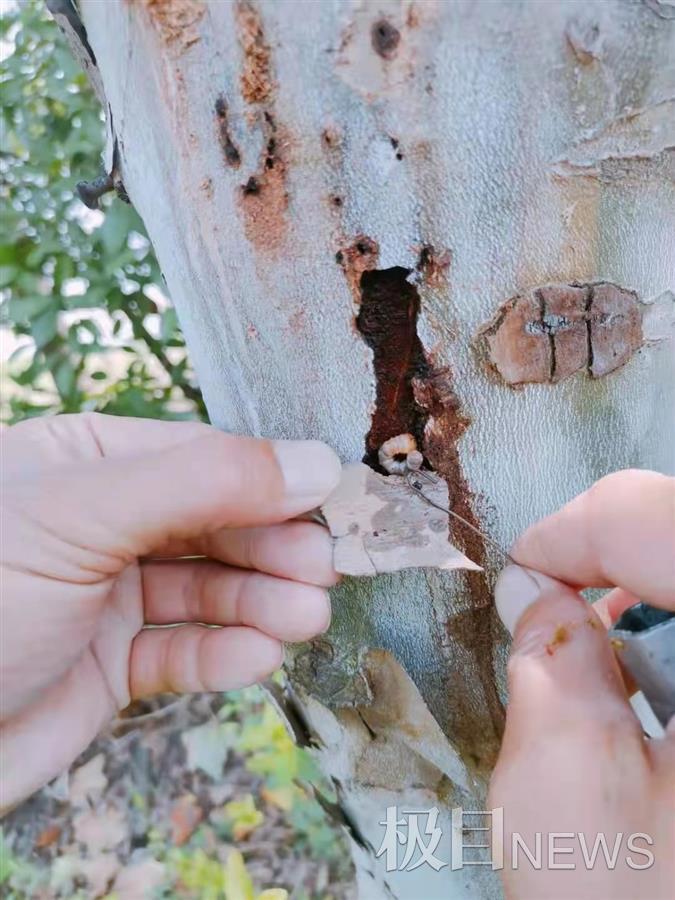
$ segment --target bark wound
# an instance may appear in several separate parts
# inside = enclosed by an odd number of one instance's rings
[[[586,284],[546,285],[506,301],[491,320],[480,328],[475,339],[476,349],[489,367],[506,383],[513,386],[529,383],[556,383],[583,369],[592,377],[601,377],[615,370],[627,362],[643,343],[641,306],[635,293],[607,282]]]
[[[215,105],[215,111],[216,125],[219,143],[222,150],[225,162],[229,167],[238,168],[241,162],[240,152],[232,140],[229,130],[228,115],[228,108],[224,97],[222,95],[217,98]]]
[[[244,56],[244,67],[240,80],[242,96],[246,102],[253,104],[265,102],[271,97],[273,86],[270,71],[270,48],[266,41],[259,12],[248,2],[239,2],[236,7],[236,21],[239,42]]]
[[[465,572],[464,577],[471,608],[450,617],[447,623],[448,636],[471,654],[478,673],[485,705],[482,709],[472,701],[462,689],[457,691],[449,708],[447,731],[463,757],[479,775],[487,778],[496,760],[503,728],[504,712],[496,686],[493,659],[494,640],[499,628],[489,585],[484,572]],[[457,444],[471,422],[461,409],[454,390],[452,374],[449,368],[439,368],[428,377],[413,379],[414,400],[427,416],[423,440],[424,455],[434,470],[444,478],[449,487],[449,508],[476,528],[483,528],[474,510],[472,493],[464,475]],[[488,558],[483,538],[451,517],[450,539],[474,562],[484,569],[488,569]]]
[[[180,51],[185,50],[200,40],[196,27],[203,16],[205,11],[205,4],[199,0],[143,0],[146,11],[162,42],[168,45],[175,45]]]
[[[343,247],[336,254],[336,261],[342,268],[356,304],[361,302],[361,278],[364,272],[376,269],[379,252],[379,246],[375,241],[364,235],[358,235],[352,244]]]
[[[371,40],[373,48],[378,55],[387,60],[392,59],[397,50],[401,37],[399,30],[392,25],[387,19],[382,18],[373,24],[371,30]]]
[[[360,279],[361,303],[356,322],[357,328],[372,351],[376,383],[376,404],[366,442],[364,462],[380,472],[377,454],[380,446],[388,439],[396,435],[408,432],[416,438],[419,448],[422,444],[427,415],[416,402],[413,391],[413,378],[427,378],[430,373],[422,345],[417,333],[417,319],[420,308],[420,298],[416,287],[407,280],[412,270],[402,267],[393,267],[388,269],[364,271]]]
[[[365,463],[378,470],[377,450],[386,439],[404,432],[413,434],[428,463],[448,484],[449,508],[477,528],[482,528],[473,507],[473,498],[463,472],[457,444],[470,422],[462,411],[454,389],[451,369],[435,367],[426,354],[417,332],[420,298],[416,287],[407,280],[412,271],[401,266],[388,269],[363,271],[360,277],[360,309],[356,322],[358,329],[372,350],[376,385],[376,402],[366,443]],[[477,704],[467,691],[457,690],[445,724],[446,732],[476,773],[487,776],[495,761],[503,728],[503,710],[495,683],[492,651],[497,625],[489,585],[483,572],[464,573],[471,609],[450,619],[448,626],[449,637],[472,655],[479,677],[484,705]],[[488,564],[485,543],[480,536],[452,520],[449,538],[473,561],[485,569]]]
[[[583,65],[587,65],[600,57],[602,52],[602,47],[599,26],[596,22],[575,18],[568,23],[565,32],[566,38],[577,60]]]
[[[287,157],[289,141],[270,113],[265,111],[263,125],[264,145],[258,170],[241,185],[239,203],[243,216],[245,232],[249,241],[262,253],[273,253],[279,249],[284,239],[287,225],[286,214],[288,205],[287,180]]]
[[[239,43],[242,49],[244,66],[240,81],[242,97],[248,104],[263,105],[263,110],[252,113],[252,121],[259,120],[262,131],[263,145],[258,170],[241,185],[239,202],[247,238],[262,254],[276,253],[284,241],[287,224],[286,214],[288,205],[287,180],[288,152],[290,145],[289,137],[277,122],[272,102],[275,87],[271,74],[271,50],[265,38],[261,17],[257,9],[247,0],[242,0],[235,6],[235,18]]]
[[[432,287],[441,287],[446,284],[448,271],[451,263],[452,257],[450,249],[438,250],[430,245],[424,245],[420,253],[417,269],[422,275],[426,284]]]

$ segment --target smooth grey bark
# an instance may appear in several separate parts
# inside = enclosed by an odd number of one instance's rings
[[[219,427],[248,434],[326,440],[346,462],[361,459],[369,442],[415,427],[429,462],[448,480],[452,503],[505,546],[535,518],[552,510],[607,472],[630,465],[673,472],[673,361],[668,314],[675,284],[675,25],[660,2],[343,2],[336,0],[239,3],[192,0],[80,0],[80,8],[107,102],[120,179],[145,223],[182,323],[212,420]],[[457,528],[454,538],[487,569],[485,575],[422,570],[346,582],[333,592],[334,623],[324,639],[289,655],[292,695],[281,700],[299,735],[310,736],[325,771],[335,779],[353,840],[361,898],[499,897],[498,877],[487,867],[389,872],[373,853],[381,844],[386,807],[439,810],[444,837],[435,854],[449,862],[452,807],[481,808],[503,725],[505,635],[495,620],[489,595],[501,559]],[[533,383],[516,390],[499,381],[476,351],[473,336],[507,299],[542,285],[608,281],[638,292],[646,341],[623,367],[601,379],[579,373],[556,383]],[[387,347],[399,346],[417,366],[397,365]]]

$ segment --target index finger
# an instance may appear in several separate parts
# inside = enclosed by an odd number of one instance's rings
[[[675,478],[644,470],[624,470],[605,477],[556,512],[527,529],[514,545],[511,554],[518,563],[578,587],[619,587],[641,599],[659,607],[675,610]]]
[[[146,555],[157,547],[211,533],[227,527],[248,527],[285,521],[319,505],[336,486],[340,476],[340,461],[328,446],[318,441],[272,441],[225,434],[209,427],[188,439],[171,443],[164,449],[57,467],[38,477],[25,478],[6,487],[3,496],[5,509],[14,511],[13,528],[15,539],[5,553],[15,553],[17,565],[38,524],[47,547],[57,540],[97,557],[91,568],[101,572],[100,554],[112,559],[114,572],[131,557]],[[60,550],[51,557],[61,562],[71,561],[71,554]],[[175,431],[181,431],[181,423],[173,423]]]

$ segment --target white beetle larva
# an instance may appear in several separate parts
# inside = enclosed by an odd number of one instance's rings
[[[415,438],[409,432],[390,438],[382,444],[378,452],[378,459],[380,464],[388,473],[401,475],[406,474],[409,468],[415,468],[418,454]],[[414,453],[412,466],[408,467],[407,456]]]
[[[424,459],[422,453],[418,450],[414,450],[407,454],[406,463],[408,470],[413,471],[418,471],[421,469]]]

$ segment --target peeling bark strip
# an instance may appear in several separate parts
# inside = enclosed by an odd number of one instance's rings
[[[371,649],[364,656],[362,664],[373,693],[372,703],[358,709],[358,713],[375,738],[399,742],[426,762],[431,764],[463,789],[470,790],[472,785],[465,765],[429,710],[416,685],[391,653],[385,650]],[[374,767],[365,752],[359,761],[359,772],[365,783],[374,783],[377,777],[386,785],[392,783],[393,773],[382,769],[376,760]]]
[[[475,340],[476,348],[489,367],[509,385],[529,383],[556,383],[583,369],[593,378],[601,377],[623,366],[643,343],[641,306],[635,293],[607,282],[584,284],[546,285],[506,301],[492,318],[478,330]]]
[[[423,347],[417,333],[417,319],[420,309],[420,298],[416,287],[407,281],[412,270],[401,267],[394,267],[389,269],[364,271],[360,278],[361,306],[356,321],[357,328],[373,352],[373,360],[376,382],[376,405],[367,439],[364,462],[381,472],[377,452],[384,441],[396,435],[408,432],[416,438],[418,446],[422,446],[426,415],[415,401],[412,384],[414,378],[424,378],[430,374]]]
[[[412,491],[403,477],[379,475],[365,464],[344,466],[340,483],[321,508],[335,541],[334,560],[336,571],[347,575],[369,576],[416,567],[433,567],[444,569],[466,568],[476,570],[480,568],[450,543],[448,517]],[[425,484],[425,495],[442,507],[448,506],[448,489],[444,481],[439,478],[435,484]]]
[[[238,168],[241,162],[240,152],[232,140],[229,130],[228,117],[228,109],[226,101],[222,94],[217,99],[215,105],[215,115],[218,138],[226,164],[231,167]]]
[[[244,57],[244,68],[240,79],[242,95],[245,101],[251,104],[263,103],[269,99],[272,93],[273,85],[270,72],[270,48],[266,41],[259,12],[248,2],[239,2],[236,7],[236,20],[239,41]]]

